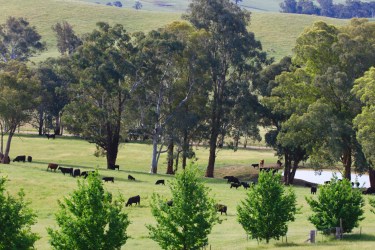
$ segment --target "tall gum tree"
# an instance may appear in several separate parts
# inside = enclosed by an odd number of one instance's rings
[[[136,69],[133,64],[132,60],[134,57],[135,51],[131,43],[130,37],[121,25],[117,24],[112,27],[106,23],[97,23],[98,29],[89,34],[84,41],[82,46],[78,48],[76,53],[71,57],[79,80],[76,84],[71,85],[72,102],[66,106],[66,120],[69,125],[68,129],[75,133],[80,134],[91,143],[95,143],[98,147],[104,151],[107,159],[107,167],[111,168],[116,162],[120,140],[120,135],[122,124],[125,120],[123,116],[127,101],[131,93],[137,87],[137,82],[134,81],[136,73]]]
[[[207,57],[208,73],[210,77],[211,90],[209,102],[210,112],[210,117],[208,122],[210,127],[209,146],[210,147],[208,164],[205,177],[214,177],[214,169],[219,135],[222,133],[223,121],[227,115],[224,107],[229,99],[236,99],[230,94],[235,92],[229,91],[231,85],[236,85],[238,81],[247,82],[251,79],[254,73],[260,70],[266,59],[265,53],[261,53],[261,46],[260,42],[256,40],[254,34],[248,31],[247,26],[250,20],[250,13],[243,11],[235,4],[227,0],[193,0],[190,5],[187,14],[183,17],[188,20],[198,29],[202,29],[209,33],[211,37],[206,44],[206,53]]]
[[[151,135],[152,147],[151,173],[157,173],[160,154],[163,153],[163,146],[167,145],[168,159],[167,174],[173,174],[173,169],[174,149],[176,142],[176,132],[180,127],[181,123],[176,121],[177,117],[182,118],[181,114],[189,105],[191,98],[197,99],[195,95],[205,95],[206,92],[196,93],[200,86],[205,84],[201,79],[201,68],[199,63],[202,52],[200,43],[193,44],[193,41],[198,41],[206,37],[205,32],[201,32],[196,30],[186,22],[175,22],[161,29],[152,31],[147,34],[138,34],[137,38],[138,57],[140,64],[143,88],[139,88],[137,91],[139,102],[138,108],[141,113],[141,125],[147,128]]]
[[[375,171],[374,167],[375,161],[375,68],[373,67],[363,75],[364,76],[356,80],[352,91],[361,101],[364,105],[362,108],[362,112],[355,117],[354,123],[357,129],[357,137],[363,148],[364,153],[369,163],[369,170],[370,184],[373,189],[375,186]]]
[[[284,160],[284,172],[283,176],[285,185],[293,184],[294,178],[298,165],[301,161],[306,160],[308,156],[302,144],[298,144],[296,140],[289,144],[283,144],[277,140],[277,136],[281,132],[282,124],[289,119],[292,114],[305,109],[311,102],[314,96],[309,87],[310,78],[302,71],[292,74],[293,69],[290,57],[285,57],[279,62],[271,65],[261,71],[254,84],[262,97],[261,102],[264,108],[261,125],[271,128],[265,135],[265,140],[268,145],[274,148],[278,156]],[[305,93],[304,98],[295,98]]]
[[[12,139],[18,127],[30,121],[33,113],[40,101],[39,97],[40,83],[34,73],[28,69],[25,63],[12,60],[0,65],[0,117],[2,129],[5,127],[8,134],[8,138],[3,154],[2,163],[9,163],[8,158],[10,151]],[[3,149],[3,134],[2,132],[1,141],[1,149]]]

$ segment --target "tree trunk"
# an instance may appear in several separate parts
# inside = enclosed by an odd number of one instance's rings
[[[5,164],[9,164],[10,162],[9,154],[11,145],[12,138],[15,132],[17,126],[15,126],[15,127],[9,130],[9,134],[5,150],[3,160],[2,158],[2,163]]]
[[[215,85],[214,97],[212,110],[211,117],[211,131],[209,144],[210,148],[208,165],[206,171],[206,177],[213,178],[214,176],[214,169],[216,157],[216,153],[217,141],[220,129],[220,123],[222,115],[222,103],[221,99],[220,92],[222,89],[219,90],[217,86]],[[223,88],[223,86],[220,87]]]
[[[44,114],[43,111],[39,111],[38,126],[38,132],[39,136],[43,135],[44,118]]]
[[[185,128],[183,140],[183,146],[182,163],[182,168],[185,169],[187,162],[188,153],[189,147],[188,136],[188,132]]]
[[[174,174],[173,169],[173,161],[174,163],[173,158],[174,148],[174,144],[172,139],[170,139],[169,142],[167,151],[168,153],[167,167],[167,171],[166,174],[170,174],[170,175]]]
[[[107,124],[107,146],[106,150],[107,166],[108,169],[113,168],[113,167],[116,163],[118,153],[119,141],[119,128],[112,129],[110,124]]]
[[[54,133],[56,135],[60,135],[61,130],[60,121],[60,115],[57,115],[55,120],[56,124],[55,126]]]
[[[296,161],[296,159],[293,163],[293,167],[289,177],[289,184],[293,184],[295,176],[296,171],[298,167],[299,161]]]
[[[151,166],[150,173],[155,174],[157,173],[157,167],[158,163],[157,159],[157,155],[158,149],[157,151],[158,144],[157,146],[158,138],[158,134],[155,132],[153,136],[153,142],[152,157],[152,161]]]
[[[351,149],[349,148],[346,150],[345,151],[343,157],[344,174],[343,178],[345,178],[349,180],[350,182],[351,178],[351,172],[352,160]]]
[[[290,175],[291,163],[289,155],[286,152],[284,155],[285,159],[284,168],[284,183],[285,185],[289,185],[290,183],[290,178],[289,180]]]
[[[371,168],[369,170],[369,176],[370,186],[371,188],[375,188],[375,170]]]

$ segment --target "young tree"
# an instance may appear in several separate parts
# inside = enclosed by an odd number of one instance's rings
[[[0,25],[0,61],[7,62],[13,60],[26,61],[30,57],[38,52],[42,51],[46,48],[45,43],[40,42],[41,37],[34,27],[30,27],[28,21],[23,18],[8,17],[5,24]]]
[[[29,207],[29,203],[24,200],[25,193],[21,190],[18,194],[18,197],[13,197],[8,194],[5,194],[5,186],[6,180],[2,177],[0,180],[0,249],[29,249],[33,248],[34,244],[39,238],[37,234],[31,232],[31,226],[36,223],[36,215]]]
[[[71,84],[72,101],[65,108],[66,112],[65,114],[67,129],[74,133],[80,134],[91,143],[95,143],[100,148],[104,151],[107,159],[107,167],[110,168],[115,165],[118,153],[118,149],[121,138],[121,129],[125,120],[123,118],[126,105],[132,91],[136,88],[137,84],[134,79],[137,71],[133,63],[134,55],[135,51],[132,45],[130,37],[124,29],[122,25],[117,24],[112,27],[106,23],[97,23],[99,29],[94,31],[87,36],[83,44],[72,57],[75,70],[79,82]]]
[[[237,209],[239,222],[247,233],[253,238],[259,241],[264,240],[268,243],[270,239],[278,239],[282,236],[285,236],[288,230],[287,222],[294,221],[295,215],[298,211],[295,193],[289,188],[285,193],[285,189],[281,182],[281,178],[280,174],[274,174],[271,172],[260,172],[258,183],[250,189],[245,200],[241,202]]]
[[[82,40],[78,37],[76,36],[72,26],[66,21],[61,22],[63,23],[56,23],[53,27],[52,25],[52,29],[56,34],[58,51],[63,55],[67,53],[69,55],[73,54],[73,53],[77,48],[78,46],[82,45]]]
[[[3,157],[2,163],[9,163],[7,160],[10,152],[11,142],[17,127],[31,120],[33,111],[38,107],[39,101],[39,96],[40,84],[34,73],[30,71],[24,63],[13,61],[9,61],[11,62],[0,64],[0,117],[3,130],[4,128],[8,133],[8,138]]]
[[[56,214],[57,225],[61,228],[58,231],[51,228],[47,228],[47,232],[51,238],[50,242],[53,249],[101,250],[111,250],[120,249],[126,242],[128,238],[126,231],[129,224],[128,215],[122,211],[124,206],[122,197],[114,201],[111,193],[105,191],[101,180],[96,172],[89,175],[87,180],[78,181],[78,189],[73,192],[70,197],[66,197],[63,201],[58,201],[60,209]]]
[[[369,198],[369,203],[371,207],[372,207],[370,211],[373,213],[375,213],[375,199],[373,198]]]
[[[198,249],[208,244],[208,234],[211,232],[213,225],[219,222],[218,216],[216,211],[215,202],[209,195],[209,189],[198,179],[197,170],[195,166],[190,165],[181,173],[177,174],[175,179],[170,184],[173,204],[170,207],[161,196],[154,193],[152,197],[151,207],[151,211],[156,220],[157,225],[147,225],[151,238],[157,242],[162,249]]]
[[[209,149],[209,159],[205,177],[213,177],[218,144],[221,144],[218,140],[220,135],[224,136],[222,129],[224,124],[223,121],[231,122],[226,111],[231,109],[225,107],[236,102],[237,92],[232,92],[231,89],[244,84],[248,84],[256,72],[267,62],[265,53],[261,52],[261,43],[255,39],[254,34],[248,31],[247,27],[250,19],[250,14],[241,10],[236,4],[227,0],[215,0],[211,1],[201,0],[193,0],[189,7],[188,14],[184,16],[188,20],[198,29],[202,29],[209,33],[210,37],[205,44],[206,48],[205,51],[207,60],[208,74],[210,78],[211,90],[209,101],[210,115],[208,123],[210,127]],[[253,108],[247,112],[254,112]],[[225,124],[229,128],[231,124]]]
[[[342,224],[343,232],[351,232],[353,228],[358,226],[360,221],[364,219],[363,215],[364,213],[363,207],[364,205],[364,200],[361,193],[358,189],[353,189],[349,180],[345,179],[339,181],[336,176],[330,180],[330,184],[323,185],[320,189],[317,201],[310,197],[306,197],[306,201],[310,205],[313,215],[309,216],[309,221],[316,226],[317,229],[323,231],[325,234],[329,234],[331,228],[338,227]]]

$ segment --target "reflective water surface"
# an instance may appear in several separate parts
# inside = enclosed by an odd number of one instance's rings
[[[312,170],[302,170],[298,169],[296,172],[295,178],[297,179],[301,179],[306,181],[315,183],[320,184],[324,184],[325,181],[329,181],[332,177],[334,173],[336,173],[337,177],[341,180],[342,176],[339,172],[334,172],[329,170],[324,170],[321,172],[316,172]],[[368,175],[364,175],[360,176],[356,174],[352,174],[351,176],[351,180],[352,182],[356,182],[356,180],[360,183],[360,187],[369,187],[369,179]]]

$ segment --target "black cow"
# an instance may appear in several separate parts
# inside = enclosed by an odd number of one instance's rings
[[[139,205],[140,207],[140,197],[138,194],[137,196],[131,197],[129,198],[126,204],[126,207],[130,205],[131,207],[133,203],[134,205],[134,203]]]
[[[233,183],[231,182],[236,183],[240,183],[239,179],[233,176],[225,176],[224,179],[227,179],[227,183]]]
[[[173,206],[173,200],[170,200],[165,203],[169,206]]]
[[[113,184],[114,182],[114,177],[103,177],[102,180],[106,182],[111,181]]]
[[[330,181],[325,181],[324,184],[330,184]]]
[[[82,171],[80,175],[81,176],[85,177],[83,178],[86,179],[88,177],[89,173],[93,173],[96,171]]]
[[[259,168],[259,164],[257,163],[255,164],[251,164],[251,166],[255,168]]]
[[[51,173],[53,169],[56,173],[56,169],[58,168],[58,164],[53,163],[49,163],[47,168],[47,172],[49,168],[51,171]]]
[[[241,182],[241,184],[245,189],[250,188],[250,184],[246,182]]]
[[[32,156],[28,156],[27,159],[28,162],[32,162]]]
[[[135,181],[136,180],[133,176],[129,175],[128,176],[128,180],[132,180]]]
[[[365,191],[363,191],[363,194],[375,194],[375,188],[370,187]]]
[[[225,205],[220,204],[216,204],[217,213],[218,212],[222,213],[221,214],[221,216],[224,212],[227,216],[227,206]]]
[[[73,177],[80,176],[81,174],[81,173],[80,169],[74,169],[73,173]]]
[[[65,175],[67,173],[71,175],[72,177],[73,173],[73,168],[71,168],[59,167],[58,169]]]
[[[19,161],[25,162],[26,160],[26,156],[24,155],[20,155],[22,156],[18,156],[12,160],[14,161],[12,162],[21,162]]]
[[[237,190],[239,186],[240,188],[241,184],[239,183],[231,183],[230,188],[235,187]]]
[[[155,184],[155,185],[159,185],[160,184],[165,185],[165,180],[157,180]]]
[[[46,133],[45,135],[49,140],[50,138],[55,139],[55,134],[50,134]]]
[[[311,194],[314,194],[315,195],[317,191],[317,187],[316,186],[312,186],[311,189]]]

